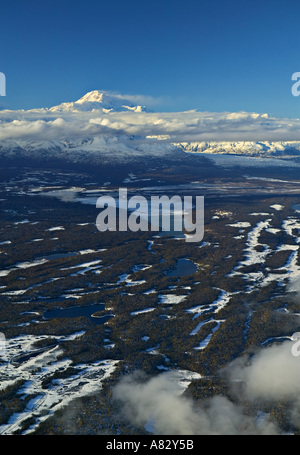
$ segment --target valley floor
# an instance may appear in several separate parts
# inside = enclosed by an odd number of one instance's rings
[[[178,186],[166,179],[167,171],[161,174],[158,183],[159,168],[147,173],[130,172],[118,183],[140,194],[149,195],[153,192],[205,195],[205,233],[202,242],[188,244],[183,236],[162,235],[151,232],[99,232],[95,225],[97,210],[94,201],[101,195],[116,191],[117,185],[109,183],[110,175],[89,176],[87,172],[43,171],[29,168],[3,173],[0,189],[1,209],[0,233],[0,329],[6,340],[0,363],[0,434],[124,434],[147,433],[147,428],[138,427],[126,420],[112,397],[112,391],[122,376],[138,370],[152,377],[167,371],[177,372],[174,380],[185,394],[197,401],[213,394],[230,396],[227,388],[218,376],[220,369],[244,353],[288,339],[300,328],[299,292],[300,262],[299,252],[300,212],[299,179],[291,178],[283,185],[278,175],[268,180],[258,175],[229,181],[228,174],[223,178],[183,182]],[[267,411],[278,420],[278,403],[269,403]],[[284,428],[288,426],[283,413],[279,419]]]

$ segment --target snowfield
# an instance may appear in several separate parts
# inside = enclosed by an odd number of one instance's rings
[[[30,434],[39,424],[50,416],[55,411],[63,407],[76,398],[93,393],[102,388],[102,381],[108,377],[116,367],[119,361],[109,360],[103,360],[93,363],[74,365],[73,367],[77,373],[64,379],[51,380],[51,386],[47,388],[43,387],[43,382],[47,377],[51,377],[56,371],[64,371],[72,365],[72,361],[68,359],[58,359],[62,352],[59,347],[59,341],[74,340],[85,333],[79,332],[66,337],[62,336],[52,336],[53,345],[46,349],[40,350],[40,354],[30,357],[26,360],[22,361],[25,354],[35,354],[39,351],[33,348],[33,344],[40,340],[51,337],[26,335],[7,340],[6,345],[6,363],[0,365],[1,384],[0,389],[3,389],[21,380],[25,380],[24,385],[16,392],[20,399],[25,399],[27,395],[31,397],[23,411],[13,415],[7,424],[0,426],[0,435],[11,434],[22,428],[22,423],[30,417],[34,417],[35,422],[22,434]],[[19,358],[21,363],[18,363]]]

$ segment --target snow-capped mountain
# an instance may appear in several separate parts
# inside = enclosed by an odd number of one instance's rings
[[[49,108],[49,112],[62,112],[66,111],[70,112],[91,111],[100,111],[103,113],[128,111],[139,112],[144,112],[149,110],[144,106],[136,105],[129,100],[128,97],[122,95],[110,93],[111,92],[94,90],[86,94],[78,100],[74,102],[65,102],[59,105]]]
[[[87,93],[75,102],[65,102],[53,107],[27,110],[0,110],[0,155],[14,157],[22,155],[41,158],[58,156],[76,162],[84,160],[95,161],[124,161],[132,159],[142,159],[148,156],[177,158],[186,154],[237,155],[260,158],[274,157],[288,159],[300,156],[300,119],[290,119],[270,117],[266,114],[239,112],[234,113],[224,112],[203,112],[196,110],[181,112],[153,112],[137,102],[146,98],[141,96],[124,95],[95,90]],[[281,141],[282,137],[291,139]]]
[[[300,141],[276,141],[272,142],[268,141],[237,141],[233,142],[227,141],[219,141],[215,142],[186,142],[174,144],[186,152],[191,153],[228,154],[255,156],[285,156],[289,155],[291,156],[300,155]]]
[[[144,141],[137,137],[124,135],[116,135],[114,136],[102,135],[100,136],[59,140],[51,140],[5,141],[0,144],[0,155],[12,159],[17,159],[20,157],[46,160],[53,158],[63,159],[75,163],[85,162],[90,163],[108,163],[119,162],[124,163],[137,160],[154,157],[158,158],[167,156],[170,158],[175,157],[176,153],[183,153],[177,147],[170,143],[164,144],[151,141]]]

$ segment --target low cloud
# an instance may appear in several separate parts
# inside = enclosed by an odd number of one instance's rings
[[[60,140],[111,135],[135,135],[147,142],[154,140],[149,138],[159,136],[170,143],[212,141],[300,141],[300,119],[284,119],[269,117],[265,115],[244,112],[232,113],[226,112],[222,113],[200,112],[195,111],[166,113],[132,112],[111,112],[103,115],[100,111],[84,112],[50,112],[46,110],[34,110],[30,111],[0,111],[0,141],[21,140],[25,141],[30,140]]]
[[[166,373],[142,382],[134,375],[123,378],[115,388],[113,396],[120,404],[124,417],[136,426],[150,430],[153,434],[166,435],[206,435],[273,434],[278,434],[277,426],[266,418],[262,421],[254,417],[247,416],[241,407],[235,404],[225,397],[217,396],[208,400],[204,403],[195,403],[191,399],[178,395],[170,374]]]
[[[232,362],[223,372],[233,385],[233,381],[241,381],[240,386],[238,389],[240,394],[247,399],[252,400],[260,399],[261,400],[295,400],[299,396],[300,390],[300,362],[299,358],[293,355],[291,350],[293,343],[288,341],[281,344],[262,349],[254,355],[250,357],[246,355]]]
[[[174,384],[171,373],[164,373],[149,379],[142,375],[135,374],[123,377],[114,390],[113,397],[119,404],[124,417],[138,427],[149,429],[152,433],[164,435],[171,434],[181,435],[222,434],[226,435],[235,434],[280,434],[285,433],[275,420],[261,411],[267,403],[283,401],[289,403],[288,412],[290,427],[300,428],[300,359],[292,354],[293,343],[288,341],[266,348],[262,348],[254,354],[244,355],[230,363],[227,367],[220,371],[220,375],[226,382],[231,389],[234,402],[223,396],[218,396],[205,400],[195,401],[180,394]],[[250,403],[254,412],[250,414],[244,406],[245,403]]]

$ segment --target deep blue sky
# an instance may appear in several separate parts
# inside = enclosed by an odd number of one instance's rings
[[[300,10],[300,0],[235,0],[231,1],[211,0],[104,0],[65,1],[10,0],[1,3],[0,30],[1,45],[0,62],[0,71],[5,73],[7,81],[7,97],[0,97],[0,105],[15,109],[19,108],[48,107],[67,101],[74,101],[93,89],[116,91],[125,94],[141,94],[161,98],[161,103],[151,108],[155,110],[176,111],[196,108],[211,111],[253,111],[277,116],[300,117],[300,98],[291,96],[292,74],[300,70],[299,24]]]

